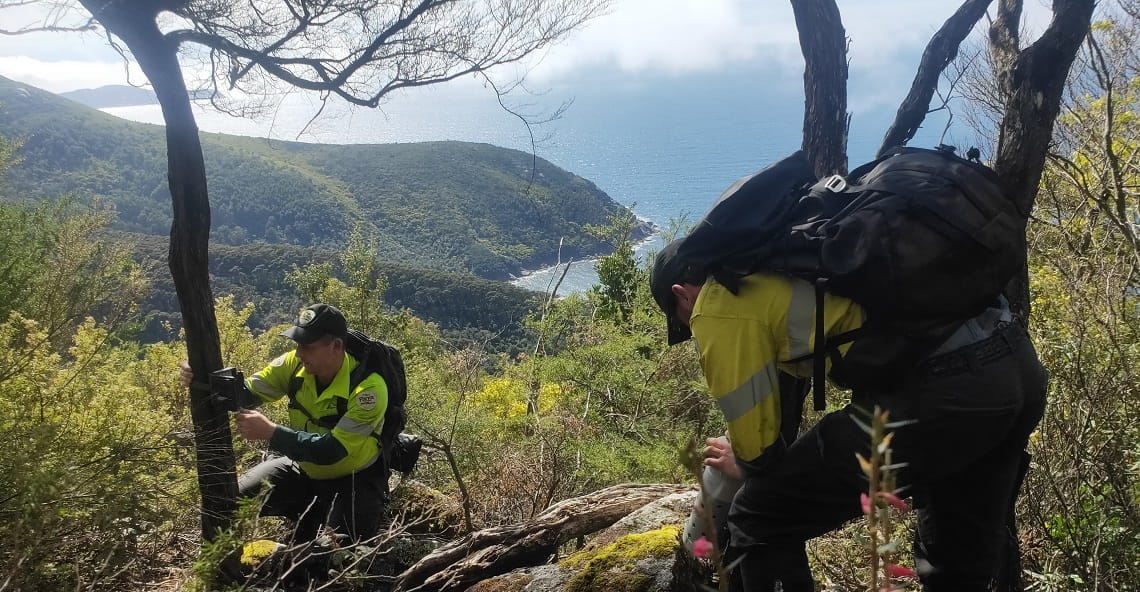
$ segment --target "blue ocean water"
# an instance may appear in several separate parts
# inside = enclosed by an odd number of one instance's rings
[[[538,94],[517,94],[507,99],[515,110],[540,118],[568,100],[574,101],[558,120],[528,127],[501,107],[491,91],[470,83],[441,89],[415,89],[372,111],[329,105],[318,119],[310,122],[319,105],[305,95],[288,96],[269,117],[254,120],[233,118],[204,107],[196,113],[202,131],[325,143],[374,143],[456,140],[487,143],[527,151],[592,181],[620,204],[633,206],[636,214],[665,229],[680,219],[693,224],[731,183],[798,149],[801,139],[803,100],[800,74],[725,72],[654,78],[613,77],[607,80],[564,81]],[[871,159],[894,114],[895,105],[873,105],[853,113],[848,152],[852,165]],[[573,262],[558,294],[583,290],[596,283],[592,261]],[[132,120],[162,123],[157,105],[106,109],[110,113]],[[531,289],[548,290],[560,268],[530,272],[514,283]],[[944,124],[935,120],[910,144],[928,147],[937,143]],[[658,238],[642,244],[641,254],[661,247]],[[905,94],[906,81],[899,81],[898,100]]]

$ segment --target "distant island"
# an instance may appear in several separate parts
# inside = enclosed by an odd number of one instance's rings
[[[149,89],[125,85],[108,85],[92,89],[81,89],[62,93],[58,95],[89,107],[97,109],[158,104],[157,99],[153,91]],[[208,99],[213,91],[204,90],[193,90],[189,92],[191,99]]]

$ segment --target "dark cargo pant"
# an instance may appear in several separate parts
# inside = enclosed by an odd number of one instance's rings
[[[1023,474],[1027,439],[1044,414],[1046,375],[1023,327],[1016,321],[997,331],[992,337],[929,360],[894,393],[857,394],[846,408],[829,414],[790,447],[778,465],[761,476],[749,478],[734,499],[729,516],[730,537],[729,561],[744,555],[733,588],[750,592],[809,592],[814,589],[804,543],[861,516],[860,493],[867,491],[867,482],[854,453],[869,457],[869,436],[858,427],[850,416],[865,418],[875,404],[890,411],[890,420],[917,419],[915,424],[897,429],[892,445],[893,462],[911,463],[898,473],[899,486],[906,486],[918,517],[914,545],[917,571],[925,591],[989,591],[1004,578],[1019,576],[1002,571],[1017,561],[1011,509]]]
[[[275,457],[260,463],[239,478],[239,496],[250,497],[259,494],[264,483],[272,485],[261,511],[261,515],[285,517],[297,521],[293,537],[294,544],[314,540],[324,525],[358,542],[376,536],[382,523],[387,492],[387,473],[381,460],[356,473],[335,479],[319,480],[304,475],[297,464],[287,457]]]

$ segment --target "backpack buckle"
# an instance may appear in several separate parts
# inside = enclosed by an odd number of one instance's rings
[[[835,193],[843,192],[848,186],[848,185],[844,177],[839,175],[833,175],[823,182],[823,187]]]

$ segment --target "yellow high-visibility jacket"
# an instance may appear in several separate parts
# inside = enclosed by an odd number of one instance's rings
[[[350,392],[350,375],[358,361],[347,353],[338,373],[326,388],[318,394],[315,376],[304,370],[293,350],[274,360],[262,370],[246,380],[249,390],[264,401],[275,401],[287,396],[291,381],[296,377],[302,382],[295,395],[296,404],[305,411],[291,405],[289,411],[290,427],[278,426],[269,442],[270,448],[295,460],[306,475],[315,479],[331,479],[351,474],[369,466],[380,458],[378,440],[372,433],[379,432],[388,403],[387,385],[381,376],[373,372]]]
[[[802,378],[811,378],[813,360],[809,358],[793,365],[790,361],[810,355],[815,349],[815,288],[806,281],[773,274],[754,274],[744,278],[736,295],[710,277],[703,286],[695,303],[691,321],[691,330],[698,347],[702,366],[711,392],[725,416],[734,453],[747,467],[760,465],[761,455],[778,439],[781,426],[781,404],[778,370]],[[827,337],[862,327],[863,309],[849,299],[827,293],[824,304],[824,327]],[[848,348],[841,345],[841,354]]]

